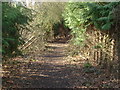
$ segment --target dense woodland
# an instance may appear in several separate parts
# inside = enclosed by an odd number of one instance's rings
[[[25,6],[22,2],[17,3],[13,2],[3,2],[2,5],[2,50],[0,50],[1,51],[3,60],[2,59],[3,65],[3,71],[6,71],[9,67],[10,65],[13,69],[15,65],[17,65],[21,64],[21,63],[18,57],[26,57],[26,55],[29,55],[33,57],[33,53],[42,53],[46,52],[49,48],[47,45],[50,43],[58,42],[60,43],[67,43],[68,45],[67,50],[66,48],[67,56],[67,61],[70,62],[75,62],[78,64],[82,59],[84,63],[81,67],[83,66],[84,70],[87,74],[92,73],[92,67],[98,67],[103,70],[105,70],[105,74],[108,74],[109,78],[109,80],[114,80],[117,82],[116,84],[99,86],[99,87],[112,88],[120,88],[120,85],[118,84],[120,77],[119,78],[120,62],[120,7],[120,2],[63,2],[65,3],[59,2],[38,2],[33,6],[30,2],[29,6]],[[7,82],[7,77],[6,73],[3,73],[3,88],[7,87],[8,88],[11,82]],[[92,87],[92,85],[92,84],[86,83],[88,84],[82,85],[88,87]],[[18,58],[16,62],[14,58]],[[36,59],[32,59],[33,62]],[[96,73],[99,75],[100,73],[101,72]],[[63,40],[63,41],[60,42],[58,41]],[[94,86],[94,84],[93,87],[97,87],[98,86]],[[113,82],[111,81],[111,83],[115,83]]]

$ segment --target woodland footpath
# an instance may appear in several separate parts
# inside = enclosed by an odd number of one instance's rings
[[[120,2],[42,2],[38,2],[34,5],[31,3],[28,5],[22,2],[3,2],[2,5],[2,48],[1,46],[0,51],[2,54],[2,66],[3,70],[2,83],[2,89],[4,90],[12,88],[74,88],[95,88],[93,89],[102,88],[109,88],[120,89],[120,79],[119,74],[120,68],[120,26],[119,28],[120,22]]]

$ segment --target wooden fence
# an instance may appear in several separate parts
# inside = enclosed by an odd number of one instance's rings
[[[106,69],[110,72],[113,71],[112,72],[116,70],[112,70],[117,68],[118,68],[118,53],[117,55],[118,44],[116,44],[120,41],[118,40],[117,39],[116,34],[114,34],[112,33],[111,35],[111,31],[105,31],[97,30],[93,27],[90,27],[86,33],[87,33],[86,36],[87,38],[86,39],[84,48],[82,48],[80,49],[82,56],[86,57],[87,60],[90,60],[88,61],[93,63],[91,64],[100,65],[101,65],[102,68],[108,68]]]

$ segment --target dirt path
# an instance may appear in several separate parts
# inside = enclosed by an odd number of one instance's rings
[[[42,54],[37,54],[33,53],[33,56],[31,56],[35,58],[30,61],[28,61],[24,58],[25,60],[22,59],[21,61],[25,61],[28,63],[25,63],[19,66],[16,66],[16,69],[15,66],[14,65],[11,67],[9,69],[14,67],[14,68],[10,74],[10,72],[7,74],[5,75],[9,75],[9,80],[7,77],[7,81],[8,81],[5,87],[9,87],[20,88],[62,88],[73,87],[73,82],[72,84],[70,80],[71,74],[72,72],[70,68],[67,68],[65,64],[65,60],[64,58],[66,57],[65,48],[66,48],[68,44],[62,43],[51,43],[47,46],[48,50],[46,53]],[[18,70],[17,72],[16,74],[16,70]],[[74,79],[76,77],[75,75]],[[27,59],[29,58],[28,56]]]
[[[66,47],[68,47],[68,44],[64,43],[51,43],[46,47],[48,48],[47,52],[42,54],[38,53],[33,53],[29,56],[28,56],[26,60],[26,57],[22,58],[17,58],[17,60],[22,62],[23,63],[19,63],[19,62],[8,67],[6,65],[5,69],[7,69],[3,78],[3,80],[6,82],[3,82],[3,88],[11,88],[9,87],[16,88],[76,88],[93,87],[104,87],[101,85],[104,85],[106,87],[109,85],[105,83],[103,84],[104,81],[108,82],[107,81],[110,79],[107,79],[107,75],[104,75],[104,72],[96,72],[88,73],[84,72],[83,68],[81,67],[77,67],[68,63],[67,64],[66,55]],[[108,86],[114,86],[115,88],[116,82],[115,85],[114,84],[112,85],[111,84]]]
[[[33,53],[33,56],[31,56],[35,58],[30,61],[24,60],[28,63],[25,63],[19,66],[19,70],[18,67],[18,66],[15,68],[13,65],[14,69],[9,75],[10,78],[6,81],[8,81],[6,85],[7,85],[6,87],[10,86],[16,88],[73,88],[76,83],[73,82],[76,81],[78,76],[75,76],[78,74],[73,74],[75,70],[75,68],[67,67],[66,58],[65,60],[66,54],[66,48],[68,45],[69,44],[61,43],[51,43],[46,47],[48,48],[47,52],[41,55],[42,54],[37,54]],[[16,73],[16,68],[18,71],[20,72]],[[79,73],[80,71],[81,70],[76,69]],[[23,60],[24,59],[20,60],[23,61]],[[81,80],[83,79],[81,78],[80,78]],[[27,59],[29,58],[28,56]]]

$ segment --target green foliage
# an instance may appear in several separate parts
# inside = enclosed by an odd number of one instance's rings
[[[104,30],[109,30],[114,22],[113,21],[113,10],[116,5],[118,5],[118,2],[111,2],[109,3],[103,3],[105,4],[97,3],[90,3],[88,4],[90,11],[92,24],[93,23],[97,29]]]
[[[97,70],[88,62],[86,64],[85,62],[83,69],[85,73],[93,73]]]
[[[88,26],[92,24],[98,29],[101,30],[109,30],[114,23],[113,20],[114,19],[113,16],[113,10],[115,6],[119,4],[119,2],[111,2],[107,3],[106,1],[106,3],[100,2],[78,2],[80,3],[76,2],[78,3],[68,3],[66,6],[66,7],[65,11],[63,15],[66,25],[72,30],[73,40],[72,40],[75,45],[84,45],[83,43],[85,40],[86,36],[85,32],[86,32]]]
[[[96,43],[98,44],[93,47],[94,49],[98,49],[103,48],[103,47],[102,43]]]
[[[93,66],[91,64],[87,62],[87,63],[84,64],[84,68],[89,68]]]
[[[22,39],[20,38],[21,36],[19,33],[19,31],[18,26],[21,25],[25,26],[30,18],[28,17],[30,13],[30,10],[27,9],[21,6],[15,7],[11,5],[13,4],[7,3],[2,3],[2,51],[3,55],[9,55],[14,54],[12,53],[18,51],[18,47],[21,43],[22,45]]]
[[[79,45],[82,44],[82,43],[85,39],[85,33],[87,24],[88,26],[88,21],[86,21],[90,18],[86,16],[88,16],[88,8],[85,3],[68,3],[68,6],[67,4],[66,9],[63,15],[64,18],[67,26],[71,29],[72,29],[72,34],[74,38],[72,39],[74,40],[72,40],[75,45]]]
[[[36,6],[35,5],[35,10],[37,13],[36,12],[37,21],[38,22],[36,22],[39,27],[44,30],[44,32],[45,40],[50,39],[51,39],[51,36],[52,38],[54,34],[53,31],[54,28],[52,27],[58,24],[56,23],[60,23],[62,19],[62,13],[64,9],[64,3],[52,2],[53,3],[48,2],[46,3],[42,3],[40,6],[38,2]]]
[[[29,9],[26,7],[20,5],[20,4],[18,5],[14,3],[2,3],[3,8],[2,13],[2,48],[2,52],[4,56],[11,56],[11,54],[14,54],[19,51],[18,50],[20,47],[20,49],[22,48],[23,50],[22,44],[26,45],[32,42],[34,38],[37,38],[35,42],[33,43],[36,44],[32,46],[32,49],[34,49],[34,47],[38,49],[43,48],[44,44],[44,43],[47,39],[51,39],[51,38],[53,35],[53,31],[52,31],[54,23],[55,24],[61,22],[62,18],[61,12],[62,13],[64,6],[64,4],[62,3],[37,3],[34,7],[34,9],[31,8],[33,7],[29,7]],[[33,38],[33,39],[30,38],[34,37]],[[40,48],[38,48],[39,46]],[[27,42],[29,43],[26,43]],[[38,43],[39,42],[41,43]]]
[[[85,73],[96,73],[94,74],[98,75],[102,72],[101,71],[94,67],[88,62],[86,64],[85,62],[83,69]]]

